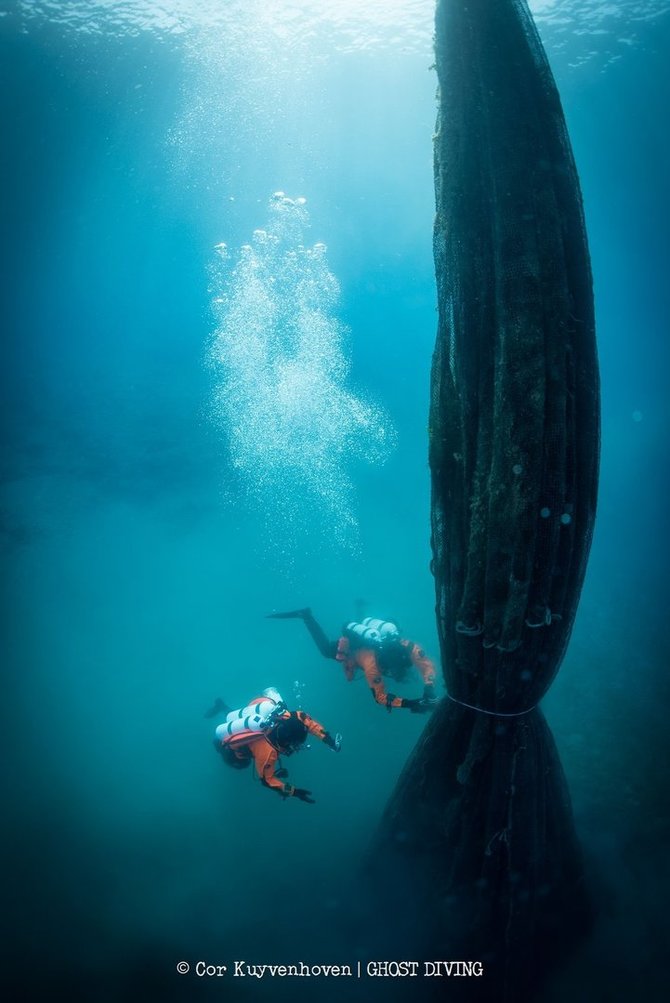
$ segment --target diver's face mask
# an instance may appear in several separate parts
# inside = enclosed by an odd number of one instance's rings
[[[411,664],[411,660],[407,651],[404,646],[400,644],[400,635],[396,635],[393,638],[389,637],[378,655],[378,661],[383,675],[392,677],[396,682],[403,682],[407,677],[409,668]]]
[[[301,749],[305,742],[307,735],[307,730],[301,725],[297,727],[287,723],[280,723],[275,729],[274,737],[276,745],[280,750],[282,754],[288,756]]]
[[[392,667],[384,674],[391,677],[396,682],[403,682],[407,680],[408,674],[408,668],[405,664]]]

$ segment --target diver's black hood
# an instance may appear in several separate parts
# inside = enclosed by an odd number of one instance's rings
[[[399,642],[399,641],[382,645],[377,652],[377,660],[383,675],[387,675],[398,681],[404,680],[407,676],[408,670],[412,664],[410,654],[406,647]]]
[[[295,717],[293,716],[279,722],[273,730],[273,736],[275,744],[283,748],[294,747],[303,744],[307,736],[307,730],[304,724]]]

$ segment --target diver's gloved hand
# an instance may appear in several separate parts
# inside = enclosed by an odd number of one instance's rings
[[[338,732],[334,738],[327,732],[323,740],[324,744],[328,747],[335,752],[339,752],[341,750],[342,740],[342,736]]]
[[[403,704],[402,706],[409,709],[411,713],[424,713],[432,709],[432,705],[426,703],[421,699],[403,699]]]
[[[298,798],[298,799],[307,803],[313,804],[316,802],[311,797],[311,791],[305,789],[297,788],[293,788],[293,796]]]
[[[435,687],[433,683],[424,685],[424,689],[423,696],[421,702],[430,706],[431,706],[437,703],[437,697],[435,691]]]

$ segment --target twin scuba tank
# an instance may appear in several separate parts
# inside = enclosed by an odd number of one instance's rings
[[[344,633],[350,642],[353,648],[360,647],[370,647],[379,649],[389,644],[400,640],[400,634],[397,626],[392,622],[374,618],[368,617],[360,622],[353,621],[345,625]]]
[[[279,692],[275,688],[271,687],[263,691],[262,696],[253,701],[249,705],[228,714],[225,721],[216,728],[216,737],[225,745],[243,745],[257,736],[271,729],[287,708]]]
[[[354,670],[348,661],[348,657],[351,652],[364,647],[371,648],[375,653],[378,665],[383,675],[388,675],[399,681],[404,680],[408,669],[411,664],[411,658],[408,647],[401,642],[401,636],[396,623],[369,617],[360,622],[349,622],[344,629],[344,637],[348,643],[348,650],[342,650],[340,660],[344,662],[345,674],[348,679],[352,679]]]

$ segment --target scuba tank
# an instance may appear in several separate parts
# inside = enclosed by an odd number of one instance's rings
[[[399,639],[399,632],[397,627],[392,621],[385,621],[377,618],[367,617],[362,622],[352,621],[346,625],[344,632],[354,647],[370,646],[377,648],[381,646],[386,642]]]
[[[249,739],[272,728],[277,720],[286,709],[286,705],[278,691],[271,687],[263,691],[262,696],[255,699],[248,705],[227,715],[226,721],[217,727],[215,733],[219,741],[225,744],[242,744],[242,739]]]
[[[376,630],[379,634],[382,641],[393,640],[398,640],[400,636],[399,630],[396,624],[390,621],[386,621],[374,618],[368,617],[361,622],[367,629]]]
[[[368,616],[359,623],[354,621],[347,624],[344,633],[351,650],[367,647],[373,649],[382,674],[391,676],[398,681],[404,680],[411,662],[410,654],[405,644],[401,643],[400,631],[395,623]],[[345,674],[350,681],[353,677],[354,670],[348,668],[345,661]]]

